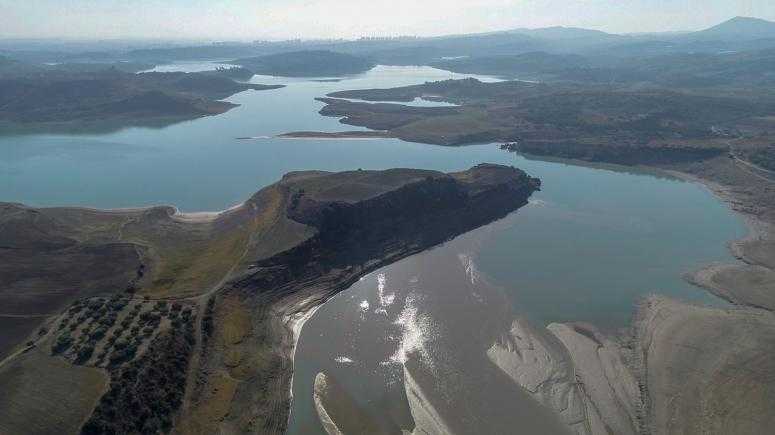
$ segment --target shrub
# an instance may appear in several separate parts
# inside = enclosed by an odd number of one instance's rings
[[[77,353],[76,364],[82,364],[86,362],[93,355],[94,347],[90,345],[85,345],[79,349]]]
[[[101,318],[99,321],[99,323],[108,327],[112,326],[116,321],[117,317],[115,312],[112,312],[106,316]]]
[[[101,339],[106,335],[107,331],[108,330],[104,327],[100,327],[90,334],[90,341],[96,341]]]
[[[72,337],[69,335],[62,335],[59,336],[52,349],[55,354],[61,353],[68,349],[72,345],[73,341]]]
[[[114,297],[109,301],[108,306],[110,310],[115,312],[120,311],[128,304],[127,300],[122,298]]]

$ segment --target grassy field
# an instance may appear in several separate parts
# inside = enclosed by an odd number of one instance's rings
[[[0,370],[0,383],[3,392],[0,396],[0,434],[19,434],[32,433],[44,435],[49,434],[53,435],[79,433],[81,426],[105,390],[108,382],[107,374],[103,370],[73,365],[61,358],[51,357],[45,349],[34,349]]]
[[[15,347],[22,345],[24,337],[30,336],[41,323],[41,319],[37,317],[0,317],[0,350],[0,361],[12,353]]]

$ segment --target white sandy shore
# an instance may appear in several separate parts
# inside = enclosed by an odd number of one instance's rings
[[[316,312],[322,305],[322,303],[311,306],[308,310],[300,311],[283,317],[283,323],[289,327],[292,332],[292,348],[289,355],[292,366],[292,370],[290,384],[290,394],[291,402],[293,399],[293,381],[295,374],[295,354],[302,329],[304,325]],[[298,305],[302,306],[306,306],[310,305],[313,298],[311,298]],[[289,412],[289,420],[291,414]]]
[[[180,222],[195,223],[211,222],[224,215],[237,210],[244,206],[244,201],[225,209],[218,211],[186,212],[181,212],[176,206],[166,205],[154,205],[142,207],[110,208],[103,209],[91,207],[75,206],[68,206],[50,207],[53,209],[66,209],[79,210],[100,213],[113,213],[117,214],[132,213],[142,213],[157,208],[167,208],[172,210],[171,218]]]
[[[514,319],[510,330],[503,333],[487,351],[487,358],[515,383],[521,386],[531,394],[536,401],[553,410],[568,427],[577,435],[591,434],[586,430],[584,398],[578,386],[572,360],[560,343],[550,337],[547,333],[534,328],[525,319]]]
[[[415,423],[415,427],[412,433],[413,435],[426,434],[440,435],[452,433],[443,420],[436,409],[432,405],[420,386],[413,377],[405,365],[404,366],[403,374],[405,391],[412,417]]]
[[[327,137],[323,136],[313,137],[305,137],[283,136],[278,136],[277,139],[288,140],[304,140],[327,141],[370,141],[375,140],[390,139],[390,137]]]
[[[344,435],[330,416],[327,411],[323,403],[323,399],[327,392],[329,386],[327,376],[323,373],[318,373],[315,378],[313,392],[313,396],[315,407],[322,425],[328,435]]]
[[[223,210],[212,212],[182,212],[174,206],[175,212],[171,217],[176,221],[190,223],[202,223],[211,222],[228,213],[233,212],[243,207],[246,203],[242,202]]]

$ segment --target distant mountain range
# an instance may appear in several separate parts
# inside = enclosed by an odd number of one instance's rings
[[[532,29],[527,29],[523,28],[510,30],[509,33],[519,33],[538,38],[552,40],[585,39],[592,39],[596,38],[603,39],[616,39],[621,37],[621,35],[612,34],[597,30],[593,30],[581,28],[556,26],[554,27]]]
[[[645,37],[668,40],[677,38],[704,39],[719,39],[723,40],[738,39],[764,39],[775,38],[775,22],[773,22],[758,18],[738,16],[719,24],[703,30],[691,32],[663,32],[639,34],[614,34],[596,30],[571,27],[552,27],[532,29],[520,28],[507,31],[510,33],[518,33],[541,39],[559,41],[577,39],[593,39],[610,41],[635,40]]]
[[[736,17],[707,29],[691,32],[672,32],[641,34],[614,34],[601,31],[572,27],[522,28],[484,33],[425,37],[365,38],[354,40],[306,40],[242,43],[237,42],[187,46],[170,44],[130,50],[110,50],[108,45],[102,53],[93,46],[83,52],[64,52],[46,51],[39,45],[34,51],[27,47],[10,48],[8,40],[1,44],[0,55],[30,64],[59,63],[67,64],[80,63],[82,69],[100,59],[125,66],[171,62],[185,60],[210,60],[239,59],[237,63],[259,73],[282,75],[339,75],[363,72],[375,64],[398,65],[428,65],[447,63],[451,59],[497,57],[496,61],[490,61],[488,69],[516,62],[502,57],[542,52],[555,55],[580,55],[601,66],[601,60],[639,58],[683,54],[720,54],[775,49],[775,22],[750,17]],[[529,70],[539,71],[546,69],[535,61],[559,61],[548,58],[540,59],[534,55],[521,58],[521,62],[531,61],[536,65]]]
[[[739,40],[766,39],[775,38],[775,22],[749,17],[736,17],[727,21],[707,29],[700,31],[691,33],[687,35],[690,38],[715,39],[735,39]]]

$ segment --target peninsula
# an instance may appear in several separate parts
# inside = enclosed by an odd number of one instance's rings
[[[521,207],[540,186],[540,181],[513,167],[482,164],[466,171],[447,174],[433,171],[409,169],[333,173],[314,171],[288,173],[282,180],[259,191],[240,206],[215,214],[181,214],[171,207],[106,211],[77,208],[35,208],[5,203],[0,211],[0,239],[0,283],[3,287],[0,338],[0,432],[9,433],[31,430],[41,433],[179,432],[184,433],[248,432],[283,433],[288,420],[293,354],[300,325],[312,310],[368,272],[500,218]],[[71,401],[74,389],[81,393]]]
[[[17,74],[3,74],[0,66],[0,127],[7,132],[37,132],[41,129],[59,131],[77,131],[85,129],[107,130],[136,125],[165,125],[206,116],[221,114],[238,105],[221,100],[241,91],[275,89],[283,86],[251,84],[238,82],[229,77],[239,70],[226,70],[203,73],[130,73],[112,69],[78,71],[62,70],[24,70]]]

